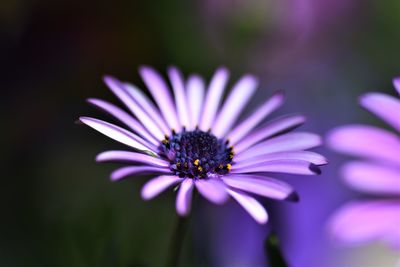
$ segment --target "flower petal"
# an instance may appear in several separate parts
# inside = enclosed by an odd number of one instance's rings
[[[223,68],[219,68],[215,73],[210,83],[205,100],[202,114],[200,122],[199,128],[204,131],[208,131],[211,127],[214,121],[217,110],[221,100],[224,89],[227,83],[229,77],[229,73],[227,69]]]
[[[238,190],[228,189],[228,193],[250,214],[258,223],[263,224],[267,223],[268,219],[268,215],[266,211],[262,205],[254,198]]]
[[[400,164],[400,140],[398,136],[386,130],[371,126],[365,125],[349,125],[336,128],[327,136],[328,145],[335,150],[347,154],[392,162],[396,164]]]
[[[118,80],[114,78],[109,76],[105,76],[104,81],[111,90],[125,105],[138,119],[147,129],[149,133],[153,134],[156,139],[161,140],[164,138],[164,134],[160,129],[158,125],[156,125],[153,121],[143,110],[138,104],[125,89],[122,85]]]
[[[169,167],[169,163],[165,160],[148,155],[140,153],[127,151],[122,151],[114,150],[112,151],[107,151],[103,152],[98,155],[97,154],[96,161],[99,162],[111,162],[109,161],[118,162],[126,162],[143,163],[155,166],[164,167]]]
[[[99,99],[89,98],[88,102],[97,107],[103,110],[113,116],[141,136],[150,142],[155,145],[158,145],[160,143],[151,135],[150,135],[140,122],[139,122],[129,114],[123,110],[116,106],[108,102]]]
[[[96,130],[105,135],[117,141],[134,148],[142,151],[149,150],[153,152],[157,150],[156,146],[146,141],[140,137],[135,134],[120,127],[104,121],[88,117],[79,118],[81,122]]]
[[[180,123],[184,127],[188,128],[189,124],[189,109],[187,105],[187,101],[184,82],[183,79],[182,74],[178,69],[174,67],[170,67],[168,70],[168,74],[171,82],[174,93],[176,106]]]
[[[233,146],[252,130],[264,119],[283,104],[284,100],[284,95],[281,91],[276,93],[263,104],[252,114],[237,126],[229,134],[228,139]]]
[[[116,170],[112,172],[111,177],[111,181],[116,181],[131,175],[136,175],[155,174],[170,174],[171,172],[168,168],[164,167],[164,168],[160,167],[148,166],[129,166],[127,167],[123,167]]]
[[[363,244],[374,240],[383,239],[391,234],[397,234],[394,230],[400,226],[400,201],[387,201],[381,200],[379,201],[367,201],[363,202],[359,201],[348,204],[335,213],[329,224],[329,229],[334,238],[341,242],[354,245],[355,244]]]
[[[393,80],[393,84],[398,93],[400,94],[400,77],[395,78]]]
[[[223,137],[232,126],[235,122],[243,109],[248,102],[255,91],[258,84],[258,82],[256,78],[250,75],[245,75],[236,83],[224,104],[221,109],[212,127],[213,133],[218,137]]]
[[[203,107],[204,100],[205,86],[203,79],[197,75],[189,76],[187,86],[187,95],[190,113],[189,130],[193,130],[197,126],[199,125],[200,121],[200,117]]]
[[[225,175],[222,179],[228,186],[242,190],[248,192],[270,198],[280,200],[291,200],[298,201],[298,196],[290,185],[282,181],[276,179],[263,176],[249,175]]]
[[[158,126],[164,134],[170,134],[170,129],[167,125],[165,121],[159,111],[159,110],[153,103],[140,89],[133,85],[129,83],[124,83],[120,86],[123,86],[124,88],[128,93],[136,102],[148,115]]]
[[[290,116],[278,119],[256,130],[251,134],[250,134],[244,138],[234,146],[235,153],[239,153],[245,150],[257,143],[265,139],[278,134],[286,131],[291,130],[299,126],[305,122],[305,117],[296,115],[294,116]]]
[[[312,148],[321,145],[322,141],[320,136],[312,133],[302,132],[297,132],[295,133],[290,133],[282,135],[269,139],[254,146],[242,152],[238,151],[234,159],[238,162],[254,157],[269,154],[267,153],[284,152],[291,151],[304,150]],[[234,147],[234,150],[237,151],[237,147]]]
[[[177,195],[176,202],[176,209],[178,214],[182,216],[186,216],[190,213],[191,207],[192,196],[193,188],[193,183],[194,185],[193,179],[189,178],[184,179],[181,184]]]
[[[238,168],[262,163],[276,160],[280,160],[284,159],[291,160],[299,160],[306,161],[315,165],[323,165],[328,163],[325,157],[317,153],[309,151],[285,151],[283,152],[267,153],[267,154],[254,157],[250,156],[250,157],[245,159],[243,158],[239,161],[235,161],[234,168]]]
[[[400,195],[400,171],[399,169],[377,164],[375,163],[356,161],[352,161],[354,162],[347,163],[342,169],[343,176],[346,182],[351,186],[362,191],[373,193],[395,194]]]
[[[159,73],[152,68],[146,66],[142,66],[139,71],[142,78],[149,90],[159,107],[164,118],[168,124],[171,129],[180,130],[181,128],[178,119],[174,104],[171,97],[168,87],[164,80]]]
[[[179,183],[183,179],[176,176],[172,176],[162,175],[164,176],[159,176],[153,179],[148,181],[142,188],[141,193],[142,198],[145,200],[149,200],[155,197],[168,188],[173,185]]]
[[[200,194],[210,201],[216,204],[221,204],[225,202],[228,198],[229,196],[226,190],[226,186],[220,181],[216,179],[211,178],[206,180],[204,179],[200,179],[195,181],[195,185]]]
[[[362,106],[382,119],[399,131],[400,131],[400,100],[392,96],[380,93],[369,93],[364,95],[360,98],[360,102]]]
[[[234,164],[231,170],[231,174],[237,173],[235,174],[246,173],[261,173],[268,172],[287,173],[294,174],[311,175],[320,174],[321,172],[317,166],[306,161],[298,160],[288,160],[282,159],[284,160],[277,160],[266,162],[259,163],[254,165],[236,168]]]

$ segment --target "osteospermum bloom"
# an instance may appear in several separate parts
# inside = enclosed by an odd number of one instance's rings
[[[361,96],[360,101],[361,106],[373,113],[393,127],[397,132],[393,132],[380,128],[367,125],[353,125],[343,126],[333,130],[328,137],[328,143],[335,150],[349,155],[362,157],[362,159],[349,162],[342,167],[342,176],[348,185],[357,190],[382,197],[379,199],[354,201],[344,206],[334,215],[330,224],[330,228],[334,236],[340,241],[350,244],[362,244],[367,242],[380,240],[386,242],[395,247],[400,248],[400,139],[399,135],[400,127],[400,99],[381,93],[372,92]],[[394,79],[394,86],[400,94],[400,79]]]
[[[281,106],[284,100],[284,94],[278,92],[259,106],[256,111],[236,125],[236,121],[254,93],[258,84],[257,79],[249,74],[244,76],[234,85],[224,102],[222,100],[229,74],[225,68],[221,68],[216,71],[209,84],[207,90],[203,79],[197,75],[189,76],[186,83],[178,69],[172,67],[167,70],[172,89],[172,94],[166,81],[151,67],[141,67],[140,74],[155,102],[151,100],[135,86],[111,77],[105,77],[104,81],[113,92],[132,114],[114,105],[99,99],[88,99],[90,103],[109,113],[130,130],[95,118],[81,117],[80,121],[109,137],[130,147],[130,150],[103,152],[97,156],[97,162],[124,162],[130,165],[116,170],[110,175],[113,181],[132,175],[152,174],[157,176],[145,184],[140,192],[144,200],[151,199],[170,187],[177,187],[176,208],[179,215],[186,216],[190,211],[193,188],[197,189],[203,197],[217,204],[221,204],[231,196],[259,223],[266,223],[268,219],[267,213],[261,204],[249,193],[280,200],[294,200],[298,198],[292,187],[286,183],[270,177],[269,173],[287,173],[311,175],[319,172],[318,166],[326,163],[325,157],[306,150],[320,145],[322,139],[316,134],[303,132],[286,133],[304,123],[305,118],[299,115],[287,116],[259,126],[267,116]]]

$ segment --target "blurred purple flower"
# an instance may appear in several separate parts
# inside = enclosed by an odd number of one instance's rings
[[[268,219],[267,213],[261,204],[246,192],[279,200],[297,200],[297,195],[289,184],[265,175],[270,172],[277,172],[310,175],[320,172],[318,165],[326,164],[326,159],[319,154],[305,150],[321,145],[321,138],[317,135],[305,132],[287,133],[305,122],[304,116],[294,115],[281,118],[255,129],[266,117],[282,105],[284,101],[284,95],[279,91],[255,110],[256,111],[234,127],[235,122],[255,91],[258,83],[256,78],[250,75],[243,76],[235,85],[219,109],[223,93],[228,80],[229,72],[223,68],[217,69],[205,93],[205,84],[202,78],[196,75],[191,75],[186,84],[180,71],[172,67],[167,71],[172,86],[175,103],[173,100],[166,82],[155,70],[149,67],[141,67],[140,73],[157,106],[135,86],[106,76],[104,80],[111,90],[132,113],[135,117],[110,103],[97,99],[88,99],[89,102],[110,114],[130,129],[130,131],[104,121],[87,117],[79,118],[82,122],[109,137],[130,147],[135,151],[107,151],[97,155],[97,161],[101,162],[116,161],[133,163],[134,165],[118,169],[111,174],[111,179],[115,181],[130,175],[154,174],[158,175],[143,186],[141,194],[145,200],[153,198],[171,186],[179,185],[176,202],[176,208],[179,215],[184,216],[190,212],[193,187],[197,188],[201,195],[213,203],[220,204],[224,202],[231,196],[259,223],[266,223]]]
[[[385,196],[385,198],[375,200],[355,201],[344,206],[334,215],[330,224],[330,229],[334,236],[341,241],[351,244],[361,244],[376,240],[382,240],[397,248],[400,248],[400,142],[399,135],[380,128],[364,125],[350,125],[337,128],[328,135],[328,144],[337,151],[351,155],[363,157],[365,159],[346,163],[342,169],[342,174],[347,184],[360,191]],[[367,93],[359,99],[362,106],[379,117],[392,126],[395,130],[400,131],[400,100],[392,96],[380,93]],[[396,89],[400,94],[400,77],[393,81]]]

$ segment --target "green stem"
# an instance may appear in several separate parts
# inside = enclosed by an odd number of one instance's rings
[[[168,255],[166,267],[178,267],[179,265],[180,255],[182,250],[183,244],[189,218],[185,217],[181,217],[179,215],[176,221],[175,227],[172,234],[171,239],[169,250],[169,255]]]
[[[269,264],[268,266],[273,267],[289,267],[289,266],[285,260],[279,245],[279,240],[278,238],[275,234],[271,233],[265,242],[265,253],[266,253]]]

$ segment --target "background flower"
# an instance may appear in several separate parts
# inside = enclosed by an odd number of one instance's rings
[[[350,203],[339,210],[333,217],[330,227],[333,236],[342,242],[350,244],[363,244],[373,241],[381,240],[396,248],[400,249],[400,160],[400,148],[399,135],[377,127],[366,125],[350,125],[340,127],[332,131],[328,137],[329,144],[334,150],[351,155],[361,157],[361,160],[346,163],[342,169],[342,175],[348,185],[357,190],[371,194],[380,195],[382,199],[361,200]],[[400,99],[381,93],[367,93],[360,98],[360,105],[388,123],[396,130],[400,131]],[[398,93],[400,93],[400,80],[395,78],[394,83]]]

